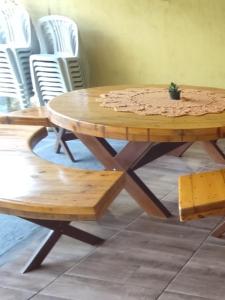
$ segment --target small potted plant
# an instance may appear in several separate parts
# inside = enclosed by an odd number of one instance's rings
[[[180,100],[180,97],[181,91],[177,85],[173,82],[171,82],[171,83],[168,90],[169,90],[169,92],[171,99],[176,100]]]

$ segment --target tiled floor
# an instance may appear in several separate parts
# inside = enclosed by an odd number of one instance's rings
[[[197,144],[181,158],[166,156],[139,170],[139,174],[154,192],[173,213],[174,217],[167,220],[162,220],[148,217],[130,197],[126,192],[122,192],[110,207],[109,211],[100,222],[76,222],[76,226],[105,238],[106,242],[101,246],[96,248],[65,237],[59,241],[40,269],[24,275],[20,274],[20,270],[31,254],[33,250],[46,233],[44,229],[37,232],[30,238],[5,255],[0,260],[0,300],[23,300],[27,299],[40,300],[135,300],[143,299],[176,300],[188,300],[225,299],[225,239],[218,239],[210,237],[210,232],[221,222],[221,218],[210,218],[187,223],[179,223],[177,213],[177,179],[180,174],[206,169],[212,169],[223,167],[211,161],[198,144]],[[225,149],[225,143],[220,145]]]

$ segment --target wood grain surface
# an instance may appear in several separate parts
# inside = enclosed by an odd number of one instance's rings
[[[220,169],[222,170],[204,172],[198,173],[182,176],[179,179],[179,206],[181,221],[189,220],[202,218],[206,216],[213,216],[225,215],[225,169]]]
[[[3,124],[27,125],[52,126],[48,118],[46,106],[41,106],[43,107],[32,107],[25,109],[17,111],[10,112],[10,113],[0,115],[0,123]]]
[[[193,142],[199,140],[206,141],[219,139],[225,137],[225,112],[212,114],[208,114],[201,116],[193,116],[167,117],[158,115],[150,116],[143,116],[127,112],[117,112],[112,109],[103,107],[95,100],[100,94],[115,90],[131,87],[144,87],[139,85],[133,86],[114,86],[98,87],[74,91],[64,94],[53,99],[49,102],[47,106],[49,118],[51,122],[59,126],[73,131],[78,133],[107,138],[123,139],[132,141],[181,142]],[[225,91],[221,89],[187,86],[181,86],[181,88],[191,88],[206,89],[220,93],[224,93]],[[161,87],[164,85],[156,85]]]
[[[46,129],[41,127],[6,125],[0,125],[0,163],[1,167],[0,176],[1,187],[0,192],[0,211],[6,213],[28,218],[55,220],[95,219],[101,216],[107,207],[124,186],[123,173],[118,171],[98,171],[82,170],[64,167],[44,160],[36,156],[32,151],[32,147],[42,138],[46,135]]]

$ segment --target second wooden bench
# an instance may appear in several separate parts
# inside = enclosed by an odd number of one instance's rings
[[[17,216],[50,229],[50,232],[37,251],[25,267],[23,273],[38,268],[62,234],[64,234],[90,244],[95,245],[104,241],[102,239],[79,229],[71,226],[70,222],[74,220],[95,220],[102,216],[109,205],[121,190],[124,185],[124,177],[122,172],[116,171],[93,171],[68,168],[46,161],[36,156],[32,151],[33,147],[42,139],[47,135],[46,128],[34,126],[8,125],[0,125],[0,212]]]
[[[225,169],[220,170],[204,172],[197,173],[180,176],[179,181],[179,205],[180,217],[181,221],[185,221],[207,217],[212,216],[225,216]],[[216,237],[220,237],[225,231],[225,221],[217,229],[213,231],[212,235]]]

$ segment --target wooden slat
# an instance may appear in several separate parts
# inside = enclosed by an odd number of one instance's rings
[[[181,220],[188,220],[200,218],[207,216],[214,215],[225,215],[225,169],[220,169],[222,170],[207,172],[203,172],[179,177],[179,202],[180,216]]]
[[[0,211],[6,213],[28,218],[55,220],[95,219],[100,217],[111,202],[121,190],[124,184],[123,172],[113,171],[89,171],[63,167],[41,159],[32,153],[31,146],[44,136],[46,132],[45,128],[41,127],[6,125],[0,125],[0,132]]]

